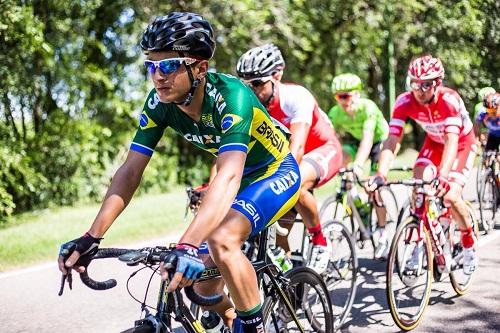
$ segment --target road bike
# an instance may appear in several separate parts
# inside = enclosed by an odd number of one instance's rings
[[[417,179],[410,179],[391,182],[387,184],[400,184],[415,187],[415,208],[411,210],[411,215],[401,222],[396,231],[391,244],[386,271],[386,293],[391,315],[398,327],[406,331],[411,330],[418,326],[423,317],[424,312],[428,304],[433,280],[441,281],[443,274],[448,273],[454,290],[459,296],[466,293],[471,284],[473,275],[463,273],[463,248],[460,241],[461,233],[452,218],[449,209],[443,206],[441,199],[434,196],[436,181],[425,181]],[[467,207],[476,240],[478,236],[478,221],[469,202]]]

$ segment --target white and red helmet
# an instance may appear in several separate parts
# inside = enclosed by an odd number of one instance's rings
[[[413,80],[418,80],[420,81],[427,80],[444,79],[444,68],[439,58],[435,58],[430,55],[426,55],[417,58],[412,61],[411,62],[408,69],[408,77]]]

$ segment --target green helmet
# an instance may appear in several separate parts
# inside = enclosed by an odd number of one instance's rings
[[[354,91],[362,89],[362,81],[357,75],[349,73],[345,73],[347,74],[342,74],[335,77],[332,82],[331,87],[332,93],[335,94],[338,92],[347,92]]]
[[[480,89],[478,93],[478,97],[479,101],[483,102],[484,97],[488,95],[496,92],[494,88],[490,87],[485,87],[481,89]]]

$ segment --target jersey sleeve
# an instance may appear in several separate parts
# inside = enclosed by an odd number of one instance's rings
[[[410,102],[410,96],[408,92],[399,96],[396,100],[393,111],[393,115],[389,123],[389,134],[396,136],[402,136],[404,128],[407,118],[407,107]]]
[[[222,136],[218,152],[219,154],[228,151],[241,151],[247,153],[250,139],[250,135],[253,117],[253,104],[250,97],[243,89],[240,89],[235,91],[231,91],[229,95],[224,97],[226,101],[226,106],[221,113],[220,123]]]
[[[445,125],[444,132],[447,133],[451,133],[460,134],[461,128],[463,127],[463,123],[462,114],[466,113],[464,104],[462,100],[458,94],[446,92],[443,96],[443,108],[444,108],[443,112],[446,118],[445,117],[444,127]]]
[[[162,122],[159,116],[159,112],[162,107],[154,88],[150,93],[145,103],[139,119],[139,124],[134,138],[130,146],[130,150],[138,152],[151,157],[157,144],[163,135],[163,133],[167,125]]]
[[[286,98],[279,99],[284,102],[286,105],[285,109],[290,111],[289,118],[290,116],[290,124],[303,122],[312,125],[313,113],[317,105],[316,101],[312,94],[305,88],[301,86],[295,85],[290,85],[286,88],[289,89]]]
[[[478,114],[477,112],[476,120],[475,118],[476,123],[480,123],[482,124],[485,118],[486,114],[487,114],[485,110],[479,110]]]

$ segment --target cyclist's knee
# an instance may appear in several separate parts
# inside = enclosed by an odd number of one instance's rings
[[[238,224],[248,223],[248,221],[242,221],[246,218],[235,220],[230,221],[232,222],[225,221],[211,234],[207,240],[212,258],[218,265],[221,261],[223,262],[235,252],[241,252],[241,246],[248,236]]]

